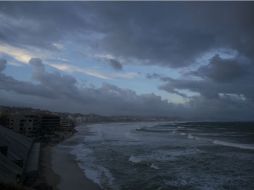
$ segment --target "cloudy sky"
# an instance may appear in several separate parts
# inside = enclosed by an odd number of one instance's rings
[[[211,120],[254,120],[254,2],[248,2],[78,2],[0,2],[0,105],[26,106],[56,111],[90,113],[95,113],[107,115],[147,115],[178,116],[190,119]]]

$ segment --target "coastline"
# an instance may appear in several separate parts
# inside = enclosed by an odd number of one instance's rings
[[[79,168],[78,164],[75,160],[74,156],[69,153],[69,149],[64,148],[60,146],[66,141],[61,142],[56,144],[52,146],[48,145],[43,149],[42,158],[43,172],[44,178],[47,184],[54,190],[73,190],[71,189],[80,190],[101,190],[99,186],[85,176],[84,172]],[[65,139],[66,140],[69,138]]]

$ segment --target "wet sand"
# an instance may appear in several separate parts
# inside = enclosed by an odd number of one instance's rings
[[[81,169],[79,168],[77,163],[74,161],[74,157],[65,150],[56,146],[52,147],[46,147],[44,151],[44,163],[47,162],[46,167],[44,167],[45,177],[48,184],[49,185],[55,190],[74,190],[72,189],[79,190],[100,190],[100,187],[96,184],[87,178],[85,176]]]
[[[60,181],[60,176],[59,176],[53,171],[51,161],[51,156],[52,146],[51,146],[47,145],[49,146],[43,147],[42,154],[41,162],[42,166],[43,180],[44,181],[50,186],[55,190],[57,189],[57,185]]]

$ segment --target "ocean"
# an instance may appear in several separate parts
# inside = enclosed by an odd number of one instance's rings
[[[113,123],[84,125],[77,128],[78,132],[70,139],[65,142],[62,146],[68,146],[77,163],[87,177],[99,185],[102,189],[123,190],[254,190],[254,123],[234,122],[164,122],[158,123],[152,122],[148,123],[142,122],[138,123]]]

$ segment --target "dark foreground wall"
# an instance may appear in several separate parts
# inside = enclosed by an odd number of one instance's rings
[[[38,164],[39,156],[39,151],[40,147],[39,144],[34,144],[32,139],[29,138],[14,132],[11,130],[0,126],[0,182],[9,183],[15,183],[20,181],[25,176],[22,174],[32,171],[36,170]]]

